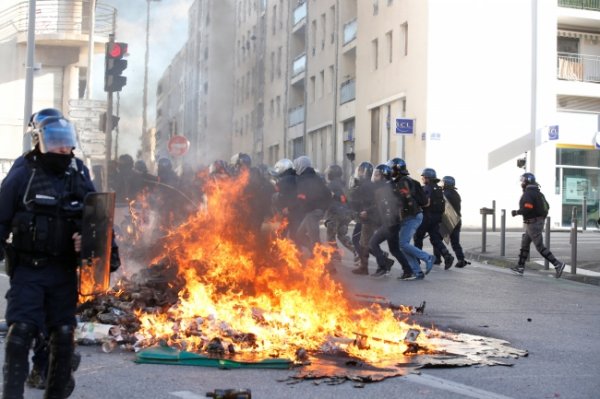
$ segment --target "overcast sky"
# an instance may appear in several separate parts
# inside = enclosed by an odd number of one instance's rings
[[[140,148],[140,138],[142,130],[143,91],[147,0],[101,0],[99,1],[117,8],[117,27],[115,41],[129,43],[128,67],[124,73],[127,78],[127,83],[120,95],[120,120],[119,154],[128,153],[135,157],[136,153]],[[150,35],[148,77],[148,110],[147,127],[153,127],[155,120],[157,82],[175,55],[183,46],[187,38],[188,10],[194,0],[152,0],[150,4]],[[103,90],[104,54],[95,56],[94,69],[93,98],[106,100],[106,94]]]

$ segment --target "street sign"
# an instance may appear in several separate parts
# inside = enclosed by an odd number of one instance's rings
[[[190,146],[190,142],[184,136],[176,135],[171,137],[168,143],[168,151],[170,155],[175,156],[181,156],[185,154],[188,150]]]
[[[599,131],[595,133],[594,140],[595,147],[596,149],[600,149],[600,131]]]
[[[559,127],[558,125],[548,126],[548,140],[558,140],[559,138]]]
[[[414,132],[414,119],[405,119],[397,118],[396,121],[396,134],[403,134],[412,135]]]

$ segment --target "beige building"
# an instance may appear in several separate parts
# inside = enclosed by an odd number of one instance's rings
[[[233,35],[235,67],[232,71],[232,129],[231,152],[246,151],[258,162],[273,164],[277,160],[307,154],[321,171],[330,163],[342,164],[347,174],[362,160],[378,164],[398,155],[406,160],[412,175],[418,178],[422,168],[433,167],[440,177],[451,174],[456,180],[463,199],[463,223],[468,226],[481,225],[480,208],[495,206],[499,224],[500,210],[516,208],[520,194],[519,177],[525,170],[535,173],[551,205],[552,227],[568,227],[573,207],[586,212],[587,224],[598,218],[598,189],[600,185],[600,121],[600,7],[585,0],[299,0],[235,0],[233,6],[235,23],[218,27],[221,35]],[[508,227],[521,225],[519,220],[508,217]],[[517,167],[517,161],[525,159],[523,168]]]
[[[36,6],[35,40],[33,96],[32,111],[52,107],[61,109],[66,116],[76,123],[83,157],[100,160],[104,157],[103,133],[99,130],[99,114],[107,109],[104,101],[85,100],[85,95],[88,84],[88,54],[90,23],[90,0],[38,0]],[[0,166],[0,178],[4,177],[13,160],[23,153],[23,142],[24,116],[28,18],[28,3],[16,0],[4,0],[0,6],[0,59],[0,96],[3,100],[0,109]],[[98,2],[95,11],[95,26],[93,38],[95,53],[103,53],[109,33],[114,32],[113,22],[114,8]]]

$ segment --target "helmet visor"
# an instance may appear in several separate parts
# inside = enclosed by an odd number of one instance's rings
[[[74,149],[76,146],[76,136],[74,126],[68,121],[64,119],[59,119],[44,126],[40,130],[40,149],[42,153],[53,152],[65,148],[69,148]]]

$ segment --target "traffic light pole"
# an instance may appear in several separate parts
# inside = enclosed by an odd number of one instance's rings
[[[107,105],[105,131],[105,159],[104,172],[103,187],[103,191],[108,191],[108,179],[109,167],[111,162],[112,154],[112,136],[113,122],[112,118],[113,112],[113,92],[109,91],[107,93]],[[114,43],[114,34],[109,34],[109,43]]]

